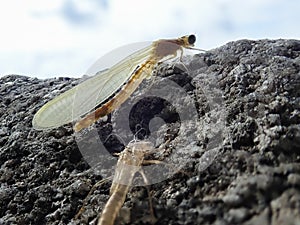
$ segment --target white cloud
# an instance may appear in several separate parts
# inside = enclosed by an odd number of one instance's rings
[[[43,77],[64,76],[81,76],[94,61],[108,51],[125,44],[141,41],[181,36],[185,34],[193,33],[197,35],[197,47],[207,49],[219,46],[229,41],[241,38],[260,38],[287,37],[300,38],[300,32],[298,28],[300,2],[296,0],[252,0],[248,1],[226,0],[215,0],[207,1],[191,0],[187,1],[177,0],[153,0],[149,1],[141,0],[85,0],[55,0],[47,1],[29,0],[25,1],[11,0],[4,3],[0,9],[0,26],[2,30],[0,46],[0,75],[15,73]]]

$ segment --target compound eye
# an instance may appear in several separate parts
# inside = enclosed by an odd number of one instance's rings
[[[191,45],[195,43],[196,39],[196,36],[194,35],[190,35],[188,38],[189,45],[190,43]]]

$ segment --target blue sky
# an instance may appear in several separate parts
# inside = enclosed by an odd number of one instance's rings
[[[1,29],[0,46],[0,76],[11,74],[18,74],[42,78],[63,76],[74,77],[81,77],[96,60],[106,53],[116,48],[129,43],[154,40],[162,38],[173,38],[193,33],[197,36],[196,47],[208,50],[222,45],[230,41],[241,39],[287,38],[300,39],[300,0],[294,0],[195,0],[99,0],[51,0],[46,1],[34,0],[9,0],[2,4],[0,10],[0,25]]]

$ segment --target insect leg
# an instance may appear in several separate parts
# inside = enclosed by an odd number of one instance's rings
[[[157,219],[155,216],[154,212],[153,207],[152,199],[149,187],[149,182],[143,170],[141,169],[139,172],[143,178],[144,181],[146,186],[145,187],[147,191],[149,199],[149,204],[151,219],[151,223],[154,224],[156,223]]]
[[[93,192],[94,192],[96,188],[107,182],[112,178],[110,177],[104,179],[99,181],[95,184],[93,186],[89,192],[88,194],[83,201],[82,206],[78,212],[75,216],[74,219],[77,220],[85,210],[85,207],[88,201],[88,200]]]

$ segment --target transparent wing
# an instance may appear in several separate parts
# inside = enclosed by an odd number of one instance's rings
[[[40,130],[44,130],[61,126],[62,125],[78,119],[83,115],[87,113],[103,102],[112,95],[129,79],[136,68],[150,57],[153,48],[152,45],[137,51],[124,59],[109,69],[98,73],[94,76],[60,95],[43,106],[34,116],[32,124],[35,129]]]

